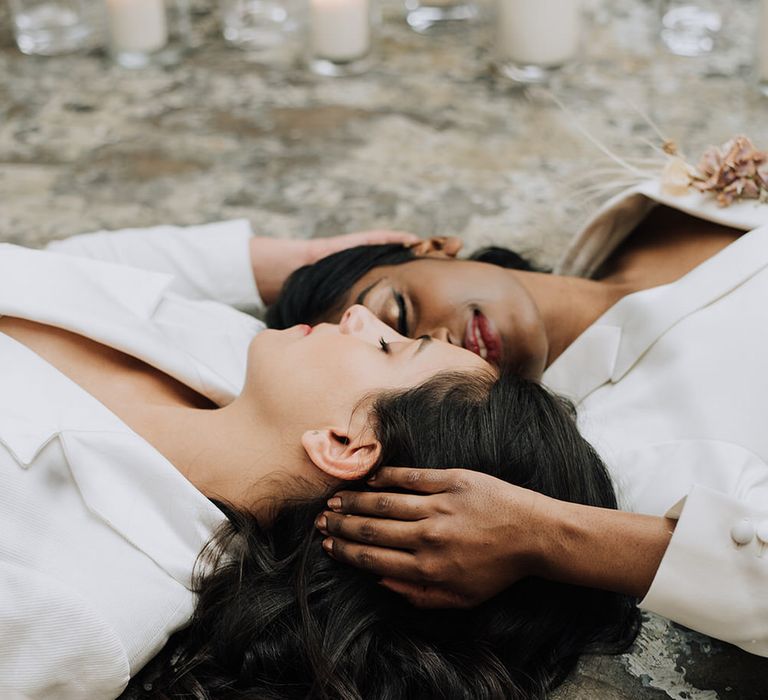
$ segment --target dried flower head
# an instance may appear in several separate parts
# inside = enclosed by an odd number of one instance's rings
[[[755,199],[768,203],[768,152],[757,150],[746,136],[737,136],[720,147],[710,147],[703,154],[697,166],[691,166],[680,158],[673,155],[664,170],[662,177],[662,188],[670,194],[683,194],[690,186],[701,192],[710,192],[715,195],[719,205],[723,207],[728,206],[738,199]]]

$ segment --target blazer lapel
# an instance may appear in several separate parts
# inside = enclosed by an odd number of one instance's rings
[[[75,332],[136,357],[156,367],[206,396],[215,388],[201,377],[201,372],[188,353],[172,344],[150,320],[172,279],[169,275],[150,272],[130,267],[48,252],[32,250],[8,244],[0,244],[0,314],[32,320]]]
[[[611,382],[617,382],[631,369],[656,340],[682,319],[727,294],[763,269],[768,265],[768,226],[763,226],[746,234],[674,283],[651,289],[626,297],[607,312],[600,323],[621,326],[622,332],[615,365],[610,376]]]
[[[542,378],[542,382],[550,389],[577,403],[609,379],[613,371],[622,334],[620,326],[600,325],[593,325],[574,341],[554,363],[547,369]]]
[[[56,438],[60,440],[69,470],[87,509],[143,552],[183,586],[190,587],[193,568],[199,553],[216,529],[225,519],[222,513],[157,451],[94,398],[25,346],[0,332],[0,440],[24,470],[47,469],[45,459],[40,458],[43,448]]]
[[[594,390],[608,382],[617,383],[638,362],[646,351],[666,332],[682,319],[728,293],[768,265],[768,225],[748,233],[674,283],[637,292],[620,300],[568,347],[564,353],[548,368],[543,377],[544,384],[579,404]]]

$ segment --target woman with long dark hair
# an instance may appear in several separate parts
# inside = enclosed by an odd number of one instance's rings
[[[382,462],[457,460],[564,497],[610,507],[616,504],[602,464],[577,435],[565,406],[542,389],[502,376],[477,355],[431,338],[405,339],[361,306],[350,307],[338,324],[300,325],[278,332],[219,302],[194,300],[171,289],[194,290],[194,280],[71,255],[75,251],[149,259],[167,265],[174,250],[179,268],[188,272],[206,263],[226,267],[221,245],[245,253],[254,242],[242,227],[198,231],[186,246],[155,233],[148,249],[133,238],[107,234],[62,244],[59,254],[0,245],[0,543],[0,695],[33,698],[113,698],[162,649],[173,632],[192,625],[158,662],[157,692],[213,698],[306,696],[345,697],[406,697],[417,686],[428,696],[452,674],[480,696],[539,694],[559,681],[583,650],[626,647],[636,629],[636,613],[625,597],[560,586],[531,582],[520,587],[518,615],[420,616],[369,577],[326,558],[313,522],[329,493],[346,483],[359,490]],[[581,453],[569,471],[538,469],[541,435],[553,433]],[[246,261],[232,278],[212,280],[220,295],[243,300],[254,283]],[[478,644],[469,651],[454,633],[461,628]],[[418,659],[418,673],[401,677],[409,657]]]
[[[571,507],[541,508],[535,529],[486,538],[487,547],[477,548],[481,535],[529,510],[528,496],[505,485],[490,486],[468,474],[442,480],[433,491],[411,482],[407,471],[386,472],[379,485],[423,493],[394,516],[371,500],[341,493],[324,520],[334,556],[376,572],[390,587],[422,605],[475,605],[531,571],[531,547],[551,578],[636,595],[642,607],[757,654],[768,656],[768,598],[759,593],[768,583],[768,442],[764,425],[768,377],[764,360],[768,349],[768,212],[765,167],[768,157],[740,137],[710,157],[718,165],[711,182],[725,188],[718,198],[692,191],[670,194],[659,181],[647,181],[615,198],[599,211],[578,235],[552,275],[530,268],[519,256],[495,249],[469,260],[456,260],[456,242],[350,250],[294,273],[268,317],[272,324],[333,318],[348,302],[364,303],[384,322],[406,335],[426,333],[472,351],[491,362],[507,364],[575,401],[581,430],[605,460],[619,490],[624,513]],[[438,548],[422,541],[410,521],[415,516],[451,534]],[[479,506],[490,491],[506,493],[505,512],[488,513]],[[487,575],[475,578],[450,565],[458,559],[472,562]],[[403,549],[415,555],[408,560],[394,556]],[[376,536],[364,536],[372,519]],[[738,202],[740,192],[753,197]]]
[[[200,597],[190,626],[173,638],[164,652],[135,681],[136,697],[218,699],[227,698],[369,700],[431,698],[487,700],[543,698],[568,675],[581,653],[615,653],[628,648],[640,623],[631,598],[532,577],[520,582],[473,610],[420,610],[378,584],[376,577],[336,562],[325,554],[315,522],[325,503],[324,497],[284,504],[266,526],[244,509],[223,508],[229,519],[206,551],[196,587]],[[381,447],[380,464],[434,467],[454,463],[552,497],[603,508],[616,508],[612,484],[597,455],[577,432],[571,407],[536,384],[507,372],[498,377],[487,374],[441,374],[414,388],[382,394],[373,403],[370,416]],[[362,480],[346,485],[358,493],[375,492]],[[489,499],[483,506],[492,511],[503,504]]]

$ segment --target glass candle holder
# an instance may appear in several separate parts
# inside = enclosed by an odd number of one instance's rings
[[[285,0],[221,0],[219,7],[223,36],[230,43],[247,50],[269,49],[280,45],[286,40],[286,32],[291,29],[289,5]]]
[[[474,0],[405,0],[406,16],[406,22],[413,30],[422,33],[434,30],[457,26],[465,22],[473,20],[478,17],[478,7]]]
[[[670,52],[676,55],[692,57],[704,55],[712,51],[715,44],[715,39],[722,26],[722,15],[719,9],[717,0],[663,0],[661,4],[661,28],[660,35],[664,44]]]
[[[757,49],[757,71],[758,87],[760,91],[764,96],[768,97],[768,0],[761,0],[758,26]]]
[[[10,0],[11,17],[15,39],[19,50],[25,54],[50,56],[93,47],[99,18],[92,4],[83,0]]]
[[[577,54],[580,46],[582,17],[580,0],[497,0],[497,25],[496,64],[501,74],[514,82],[522,84],[538,84],[546,82],[554,71],[574,58]]]
[[[307,51],[307,62],[310,70],[320,75],[337,77],[360,74],[369,68],[374,39],[375,9],[373,0],[309,0],[309,13]]]
[[[142,68],[152,64],[167,65],[177,63],[189,45],[190,35],[190,19],[189,0],[106,0],[107,20],[110,52],[115,62],[126,68]]]

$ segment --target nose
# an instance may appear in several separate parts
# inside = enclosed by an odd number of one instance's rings
[[[458,344],[454,339],[450,332],[448,328],[444,326],[439,326],[432,329],[427,333],[433,338],[450,344]]]
[[[363,305],[353,305],[345,311],[339,323],[339,333],[350,335],[374,344],[378,343],[380,338],[391,343],[408,340],[378,318]]]

